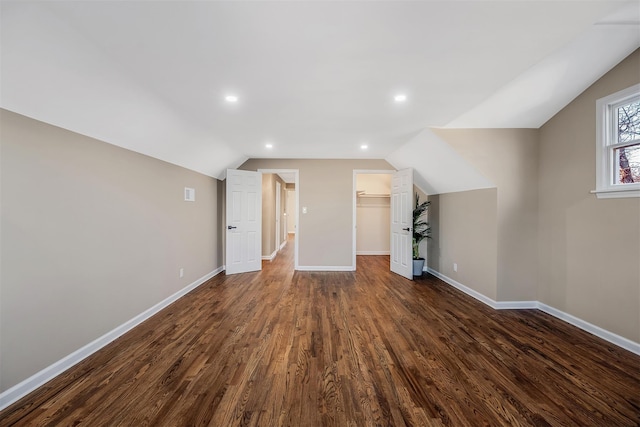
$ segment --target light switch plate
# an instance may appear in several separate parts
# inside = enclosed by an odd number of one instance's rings
[[[185,187],[184,190],[184,200],[187,201],[195,201],[195,189],[193,188]]]

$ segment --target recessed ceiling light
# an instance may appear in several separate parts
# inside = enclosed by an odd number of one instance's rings
[[[225,101],[231,103],[236,103],[238,101],[238,97],[235,95],[229,95],[225,96]]]
[[[404,102],[407,100],[407,96],[404,94],[398,94],[394,96],[394,101],[398,103]]]
[[[266,143],[265,146],[268,150],[269,149],[273,148],[273,144],[269,143]]]
[[[368,149],[368,145],[367,144],[363,144],[359,147],[363,150],[367,150]]]

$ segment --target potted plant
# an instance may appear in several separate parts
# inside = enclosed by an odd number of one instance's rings
[[[419,202],[419,196],[417,192],[415,195],[415,207],[413,211],[413,276],[421,276],[422,274],[425,261],[425,258],[421,257],[420,258],[419,247],[420,242],[426,238],[431,238],[431,229],[428,222],[424,221],[422,217],[427,211],[430,202],[426,201],[422,203]]]

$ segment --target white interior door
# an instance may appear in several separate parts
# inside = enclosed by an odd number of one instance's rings
[[[401,170],[393,173],[392,177],[391,192],[391,231],[390,254],[390,270],[409,279],[413,279],[412,247],[413,225],[412,205],[413,183],[413,168]]]
[[[227,225],[226,248],[226,274],[231,274],[261,270],[261,252],[262,240],[261,236],[262,214],[262,174],[257,172],[228,169],[226,180],[226,221]]]

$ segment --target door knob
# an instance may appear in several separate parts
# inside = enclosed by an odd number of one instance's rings
[[[404,228],[401,230],[406,231],[410,231],[410,228]]]
[[[227,230],[235,229],[238,227],[229,225],[227,228],[229,229]]]

